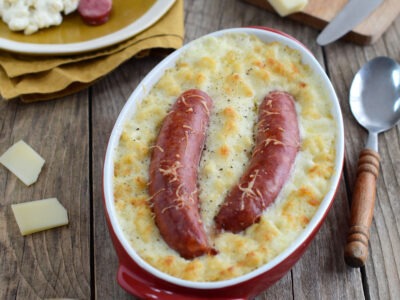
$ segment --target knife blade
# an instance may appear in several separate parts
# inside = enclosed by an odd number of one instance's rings
[[[317,38],[317,43],[322,46],[326,45],[338,39],[343,36],[350,31],[374,11],[384,0],[350,0],[345,6],[337,15],[324,29]]]

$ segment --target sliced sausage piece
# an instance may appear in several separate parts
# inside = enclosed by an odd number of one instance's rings
[[[84,22],[90,25],[100,25],[108,21],[111,12],[112,6],[112,0],[79,0],[78,11]]]
[[[199,90],[192,89],[185,92],[179,97],[164,120],[151,156],[149,192],[151,196],[152,207],[156,223],[163,238],[170,247],[178,252],[182,257],[189,259],[209,253],[210,255],[214,251],[209,245],[206,233],[199,212],[199,203],[197,185],[197,172],[202,150],[204,146],[210,111],[212,107],[212,100],[207,94]]]
[[[259,112],[255,145],[252,156],[247,169],[238,182],[228,194],[218,213],[215,218],[216,226],[218,230],[222,229],[236,233],[245,229],[254,223],[258,222],[263,212],[275,199],[290,175],[300,144],[300,139],[298,123],[294,100],[292,96],[285,92],[275,91],[268,94],[259,107]]]

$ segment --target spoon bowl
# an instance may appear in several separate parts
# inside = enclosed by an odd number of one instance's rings
[[[350,228],[344,255],[346,263],[353,267],[360,267],[364,265],[368,255],[368,251],[369,229],[372,221],[376,190],[376,181],[379,171],[378,134],[391,128],[399,122],[400,118],[400,65],[395,61],[387,57],[376,57],[368,62],[359,70],[355,76],[350,89],[350,107],[352,112],[358,123],[368,130],[368,139],[365,148],[360,154],[357,173],[357,177],[352,200]]]
[[[378,57],[371,60],[361,68],[359,72],[355,75],[350,91],[350,107],[353,114],[360,124],[368,130],[379,133],[389,129],[395,125],[400,120],[400,65],[395,61],[387,57]]]

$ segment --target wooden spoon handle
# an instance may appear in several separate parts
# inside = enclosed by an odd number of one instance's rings
[[[344,257],[347,264],[352,267],[360,267],[365,264],[368,254],[369,229],[372,221],[376,192],[376,182],[379,172],[379,165],[380,157],[378,153],[370,149],[365,149],[360,152],[357,172],[357,176],[352,199],[350,227],[347,239],[347,244],[344,253]]]

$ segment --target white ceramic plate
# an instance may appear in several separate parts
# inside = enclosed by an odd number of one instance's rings
[[[126,0],[114,0],[112,16],[113,20],[97,27],[86,25],[81,21],[77,12],[72,16],[64,17],[65,23],[71,23],[65,26],[64,23],[59,26],[43,30],[29,36],[25,36],[21,33],[13,33],[8,29],[6,24],[0,24],[0,49],[20,53],[39,55],[62,55],[82,53],[99,49],[116,44],[138,34],[152,25],[162,17],[171,7],[176,0],[155,0],[153,5],[137,18],[133,18],[125,13],[123,6],[129,4]],[[117,8],[121,7],[120,11],[126,15],[117,15]],[[77,38],[76,39],[69,37],[74,34]],[[117,27],[122,24],[122,28]],[[117,30],[113,31],[115,27]]]

